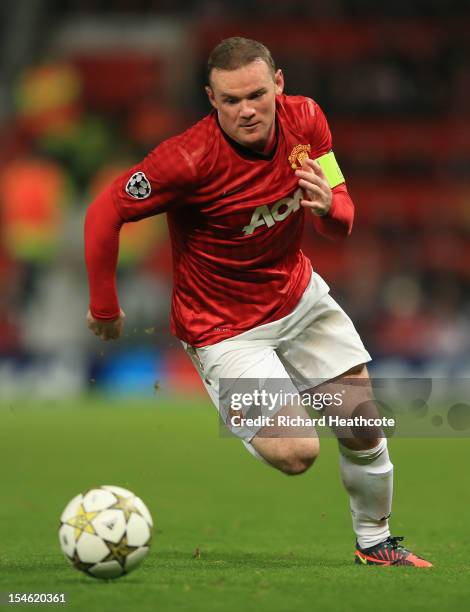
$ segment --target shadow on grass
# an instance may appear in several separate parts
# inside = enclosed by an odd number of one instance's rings
[[[349,558],[339,560],[334,558],[328,559],[319,556],[298,554],[294,552],[281,554],[277,553],[233,550],[235,551],[220,551],[215,549],[192,551],[188,549],[187,551],[177,550],[155,550],[145,561],[142,567],[147,569],[160,568],[175,569],[193,567],[200,565],[207,569],[224,567],[234,569],[238,568],[249,569],[287,569],[292,568],[305,569],[317,567],[334,568],[349,566],[351,562]],[[68,573],[72,568],[65,559],[58,558],[51,559],[39,558],[20,559],[0,558],[0,566],[2,573],[17,574],[23,576],[43,570],[49,573]]]
[[[207,569],[211,568],[244,569],[307,569],[319,567],[328,568],[335,568],[351,566],[351,559],[347,558],[339,560],[334,558],[328,559],[319,556],[298,554],[294,552],[281,554],[277,553],[233,550],[235,551],[225,551],[211,550],[201,550],[196,553],[189,551],[161,550],[151,556],[146,562],[146,567],[165,568],[182,568],[193,567],[198,564]]]
[[[1,559],[0,566],[2,577],[0,584],[21,584],[42,582],[44,576],[47,576],[46,583],[54,582],[65,590],[70,587],[87,588],[119,582],[139,587],[153,582],[156,576],[170,584],[180,581],[182,576],[197,575],[213,576],[219,579],[221,573],[242,576],[265,571],[272,573],[295,570],[301,572],[315,570],[333,571],[342,568],[351,567],[351,560],[347,558],[342,559],[300,554],[293,552],[273,553],[265,551],[261,552],[236,550],[232,551],[213,549],[196,551],[184,550],[154,550],[137,571],[113,580],[102,580],[87,576],[71,567],[65,559],[57,558],[42,559],[38,558],[19,560]]]

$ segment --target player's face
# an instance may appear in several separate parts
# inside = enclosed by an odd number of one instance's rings
[[[257,60],[236,70],[228,70],[212,69],[210,81],[211,85],[205,88],[212,106],[217,110],[220,125],[226,134],[240,144],[255,150],[263,150],[268,142],[274,128],[275,116],[275,97],[282,93],[284,85],[283,75],[280,69],[275,73],[274,78],[267,64],[262,60]]]

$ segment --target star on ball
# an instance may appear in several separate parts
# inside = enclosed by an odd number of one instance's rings
[[[77,514],[65,523],[75,528],[74,535],[76,541],[82,534],[84,532],[91,534],[97,534],[91,522],[99,513],[97,512],[86,512],[82,503],[80,506]]]
[[[111,542],[105,541],[105,543],[111,553],[103,560],[106,561],[115,560],[123,567],[125,567],[125,562],[128,555],[133,551],[138,549],[138,546],[129,546],[127,540],[127,536],[123,536],[123,537],[116,545]]]
[[[142,515],[138,508],[134,504],[134,497],[127,497],[121,496],[113,492],[118,501],[114,505],[110,506],[110,509],[118,509],[122,510],[125,516],[126,521],[128,521],[132,512],[134,512],[139,515],[142,516]]]

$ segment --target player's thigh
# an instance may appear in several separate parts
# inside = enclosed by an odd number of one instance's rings
[[[219,412],[221,419],[234,434],[249,443],[266,422],[270,421],[285,404],[283,398],[298,393],[272,345],[244,338],[243,340],[232,340],[201,348],[186,348],[210,395]]]
[[[284,340],[278,345],[277,352],[288,373],[300,390],[310,389],[324,382],[338,377],[358,366],[369,362],[371,358],[365,347],[350,318],[328,293],[320,299],[312,308],[306,326],[301,319],[296,329]]]
[[[303,327],[299,322],[299,332],[289,337],[278,348],[279,356],[295,384],[304,392],[335,398],[329,406],[324,403],[317,406],[327,417],[350,418],[361,414],[367,418],[378,418],[366,365],[371,359],[363,344],[361,339],[349,317],[330,295],[326,295],[313,306],[308,324]],[[378,432],[376,428],[364,428],[333,426],[334,434],[347,446],[354,448],[366,448],[374,445]]]

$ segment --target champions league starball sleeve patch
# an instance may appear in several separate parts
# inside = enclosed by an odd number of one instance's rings
[[[149,181],[143,172],[140,171],[133,174],[130,178],[126,185],[125,190],[127,194],[136,199],[144,199],[149,197],[151,193],[151,186]]]

